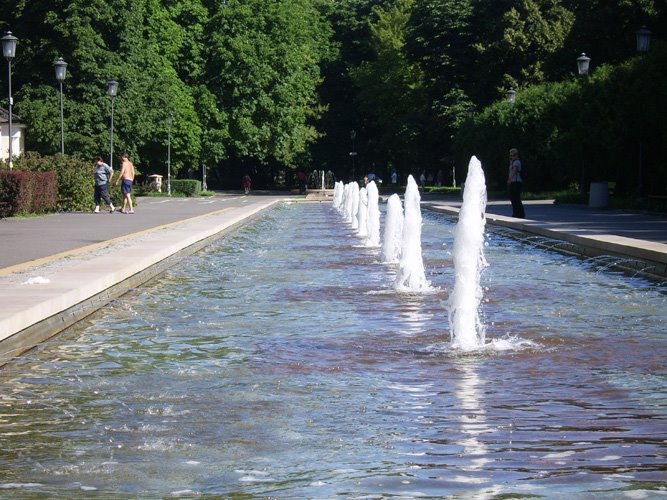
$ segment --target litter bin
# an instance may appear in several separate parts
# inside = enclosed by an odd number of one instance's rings
[[[594,182],[590,184],[589,201],[589,208],[604,208],[608,207],[609,201],[609,187],[607,182]]]
[[[151,180],[150,181],[149,186],[152,191],[161,192],[163,191],[161,189],[162,185],[162,181],[163,175],[154,174],[147,177]]]

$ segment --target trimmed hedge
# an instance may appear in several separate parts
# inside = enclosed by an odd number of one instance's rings
[[[667,71],[667,43],[656,40],[645,57],[635,57],[615,66],[600,65],[586,78],[577,78],[525,88],[517,96],[515,103],[511,104],[503,100],[491,105],[462,125],[453,140],[458,179],[464,180],[470,158],[474,154],[482,162],[490,189],[505,189],[508,169],[507,151],[512,147],[518,147],[527,172],[523,189],[535,191],[548,191],[574,188],[586,193],[591,182],[615,182],[617,195],[636,196],[640,194],[667,195],[667,128],[661,125],[667,112],[667,87],[664,82]]]
[[[202,189],[202,185],[201,181],[197,180],[183,179],[185,180],[171,180],[171,186],[172,192],[177,192],[189,197],[193,197],[200,196]]]
[[[65,155],[43,156],[34,152],[27,152],[14,160],[13,165],[16,170],[36,172],[57,172],[57,211],[86,211],[91,209],[93,205],[93,173],[94,167],[92,161],[87,162],[77,158]],[[110,189],[110,193],[114,198],[114,204],[116,204],[115,190]],[[118,200],[122,199],[118,194]]]
[[[57,172],[32,172],[1,170],[0,175],[0,210],[7,216],[55,212],[57,204]]]

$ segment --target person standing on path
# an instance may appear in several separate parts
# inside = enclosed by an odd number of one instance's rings
[[[100,203],[102,199],[108,204],[110,213],[114,213],[115,209],[108,192],[108,187],[113,175],[113,171],[109,165],[103,162],[102,157],[98,156],[95,158],[94,183],[94,196],[95,206],[94,213],[99,213]]]
[[[250,192],[251,188],[251,180],[250,176],[247,174],[243,176],[242,181],[244,192],[247,196]]]
[[[115,184],[118,185],[121,181],[121,189],[123,196],[123,203],[120,212],[130,214],[134,213],[131,195],[132,187],[135,175],[135,169],[133,163],[128,159],[128,155],[124,152],[121,156],[121,170]]]
[[[512,217],[517,218],[525,218],[525,213],[523,205],[521,201],[522,181],[521,172],[522,166],[518,150],[519,149],[513,148],[509,150],[509,173],[507,183],[509,190],[509,194],[512,207]]]
[[[306,192],[307,183],[306,174],[301,170],[297,173],[297,177],[299,188],[299,194],[305,194]]]

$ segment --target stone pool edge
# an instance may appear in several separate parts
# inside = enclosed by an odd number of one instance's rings
[[[278,199],[264,200],[256,199],[250,204],[236,208],[226,208],[217,212],[199,216],[139,233],[133,237],[117,239],[100,249],[57,262],[49,268],[33,268],[33,273],[43,274],[48,282],[29,284],[25,283],[7,283],[0,286],[0,302],[4,305],[0,311],[0,367],[78,322],[106,305],[114,299],[139,286],[190,256],[270,207],[286,200]]]
[[[654,278],[662,279],[667,277],[667,244],[612,235],[583,235],[573,234],[577,229],[573,227],[562,226],[554,227],[551,223],[525,219],[518,219],[501,215],[485,213],[487,223],[516,230],[523,233],[529,233],[569,243],[569,247],[547,247],[559,252],[573,254],[591,258],[603,256],[613,256],[621,259],[614,265],[622,270],[641,274]],[[444,213],[448,215],[459,215],[459,207],[445,205],[423,204],[423,208],[436,212]]]

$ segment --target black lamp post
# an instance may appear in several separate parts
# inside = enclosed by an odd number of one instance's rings
[[[650,40],[652,33],[644,24],[642,27],[635,32],[636,38],[636,46],[637,50],[642,56],[648,52],[650,45]],[[643,120],[640,120],[639,132],[640,136],[639,147],[638,181],[637,188],[637,194],[641,195],[643,191],[643,159],[644,155],[643,148]]]
[[[588,76],[590,63],[591,58],[587,57],[585,53],[581,53],[581,55],[576,59],[578,71],[579,76]],[[582,141],[581,167],[580,190],[581,195],[586,193],[586,184],[585,161],[585,153],[586,149],[583,146],[584,141]]]
[[[583,53],[576,59],[577,63],[578,71],[579,75],[586,76],[589,72],[590,58],[585,55],[587,54]]]
[[[118,81],[114,80],[108,80],[108,86],[107,93],[111,99],[111,110],[110,133],[110,161],[109,166],[113,169],[113,133],[114,125],[113,127],[114,111],[114,101],[118,91]]]
[[[514,88],[510,88],[506,93],[506,97],[508,102],[513,103],[515,102],[517,92]]]
[[[167,192],[168,196],[171,196],[171,189],[170,174],[171,166],[170,168],[171,160],[171,129],[173,118],[173,114],[170,113],[168,120],[168,155],[167,162],[168,166],[167,187]]]
[[[67,64],[61,56],[54,63],[55,73],[56,79],[59,83],[60,87],[60,111],[61,133],[61,154],[65,155],[64,154],[64,129],[63,106],[63,82],[66,76],[66,70]]]
[[[15,52],[18,39],[11,32],[7,32],[1,39],[2,43],[3,53],[8,62],[8,109],[9,113],[8,122],[8,151],[9,157],[8,159],[9,169],[12,170],[13,151],[12,150],[12,107],[13,103],[11,87],[11,61],[15,56]]]

